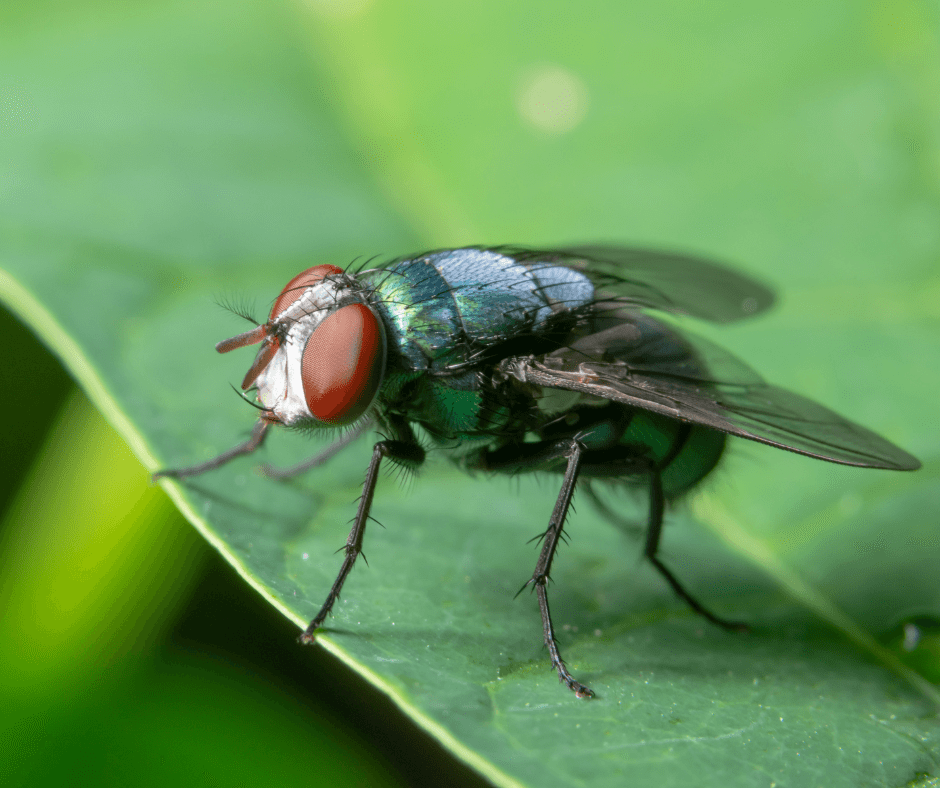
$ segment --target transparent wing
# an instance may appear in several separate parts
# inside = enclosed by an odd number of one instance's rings
[[[719,323],[732,322],[764,311],[774,303],[774,294],[769,288],[749,277],[711,261],[695,257],[652,250],[602,245],[585,245],[546,250],[536,250],[512,246],[495,247],[490,249],[525,263],[534,264],[541,262],[562,264],[584,272],[594,283],[602,299],[616,299],[628,302],[631,306],[660,309],[665,311],[685,314]]]
[[[811,400],[763,381],[749,366],[711,342],[676,331],[646,315],[636,314],[608,329],[577,340],[569,346],[540,357],[515,358],[506,362],[504,368],[516,377],[536,385],[583,392],[826,461],[854,466],[912,471],[921,465],[917,459],[882,437]]]

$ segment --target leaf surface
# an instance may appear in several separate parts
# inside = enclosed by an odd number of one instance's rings
[[[728,10],[612,4],[566,22],[565,5],[472,6],[450,19],[437,4],[370,6],[345,17],[329,5],[244,2],[79,5],[51,24],[18,3],[2,36],[3,135],[0,139],[0,292],[58,354],[149,469],[200,462],[244,438],[255,414],[229,390],[251,362],[245,352],[216,356],[213,344],[245,328],[213,300],[249,298],[261,316],[284,283],[311,264],[464,243],[630,241],[748,261],[752,272],[782,285],[782,306],[769,317],[712,334],[768,376],[884,433],[926,461],[918,474],[894,475],[839,468],[763,448],[738,445],[704,491],[671,513],[662,554],[689,587],[718,612],[754,623],[746,637],[716,631],[687,611],[639,560],[640,538],[612,529],[581,500],[553,572],[552,606],[568,666],[599,693],[587,703],[560,687],[545,656],[535,599],[513,596],[534,568],[536,548],[526,542],[543,529],[556,495],[556,479],[470,479],[435,461],[413,484],[382,477],[366,545],[369,566],[358,565],[320,642],[391,695],[406,714],[495,782],[506,785],[902,785],[938,771],[937,689],[901,665],[903,654],[881,646],[906,621],[940,619],[936,390],[940,381],[935,165],[925,147],[937,125],[935,39],[912,5],[908,28],[848,5],[821,10],[806,2],[762,16],[743,2]],[[260,477],[248,459],[167,490],[203,535],[269,600],[301,626],[315,613],[332,581],[371,447],[362,440],[328,465],[289,485]],[[262,460],[286,465],[316,451],[317,442],[286,433],[271,440]],[[642,522],[643,508],[618,495],[613,499]]]

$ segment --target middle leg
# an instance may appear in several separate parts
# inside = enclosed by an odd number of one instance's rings
[[[344,547],[345,557],[339,572],[327,597],[320,610],[299,638],[302,643],[313,643],[316,631],[329,615],[356,560],[362,551],[362,546],[366,525],[373,500],[380,464],[383,459],[388,458],[415,468],[424,461],[424,450],[416,443],[400,440],[385,440],[375,444],[372,458],[367,473],[354,522]]]

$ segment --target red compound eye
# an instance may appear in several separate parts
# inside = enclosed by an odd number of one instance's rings
[[[341,274],[343,270],[333,265],[318,265],[304,271],[293,278],[282,291],[275,302],[269,318],[273,321],[280,313],[296,301],[303,293],[306,288],[314,285],[328,275]]]
[[[361,416],[373,401],[384,374],[385,358],[385,339],[383,324],[365,304],[358,303],[341,307],[324,319],[311,335],[303,352],[301,378],[308,407],[312,415],[319,421],[333,425],[349,424]]]

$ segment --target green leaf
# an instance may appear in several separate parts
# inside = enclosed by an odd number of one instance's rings
[[[550,243],[609,240],[687,249],[733,259],[782,288],[781,308],[762,320],[711,333],[768,375],[884,433],[926,460],[923,471],[902,475],[839,468],[754,445],[737,445],[705,491],[671,513],[662,555],[690,588],[717,611],[754,624],[746,637],[714,630],[685,609],[639,559],[639,537],[615,531],[581,502],[553,571],[552,605],[565,659],[599,697],[581,702],[559,685],[547,662],[534,598],[513,596],[533,569],[537,551],[525,542],[543,529],[556,495],[557,479],[471,479],[435,461],[413,484],[381,479],[365,552],[320,643],[392,696],[406,714],[498,785],[893,785],[926,781],[940,758],[936,687],[904,666],[899,627],[940,620],[936,393],[940,376],[936,134],[940,125],[936,23],[922,5],[793,4],[761,13],[745,2],[704,9],[698,4],[474,4],[453,12],[438,4],[203,2],[152,4],[82,3],[55,19],[13,3],[1,32],[0,293],[58,354],[148,469],[200,462],[243,439],[255,416],[226,386],[241,379],[250,354],[215,355],[212,344],[243,329],[214,299],[249,297],[260,315],[288,278],[309,265],[467,242]],[[323,468],[290,485],[261,478],[247,459],[167,490],[198,529],[272,603],[301,626],[316,612],[333,578],[371,447],[362,441]],[[262,459],[280,464],[297,461],[323,444],[285,433],[272,439]]]

